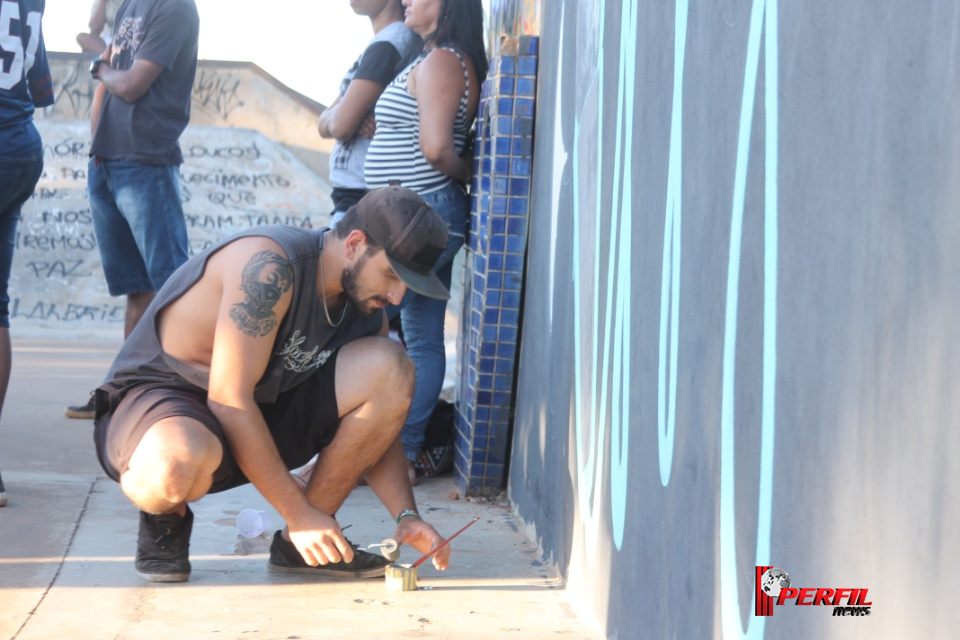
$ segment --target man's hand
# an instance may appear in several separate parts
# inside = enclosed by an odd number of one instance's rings
[[[437,548],[445,539],[429,524],[417,517],[404,517],[399,523],[393,537],[401,545],[405,543],[425,554]],[[432,559],[433,564],[439,571],[448,569],[451,552],[450,545],[445,545]]]
[[[289,535],[292,542],[307,564],[311,566],[324,565],[343,561],[348,562],[352,561],[354,556],[353,548],[347,542],[336,520],[330,516],[316,509],[312,508],[294,522],[288,522]]]

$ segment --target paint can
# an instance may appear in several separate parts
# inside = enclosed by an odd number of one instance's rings
[[[386,588],[393,591],[413,591],[417,590],[417,568],[408,564],[390,564],[385,568]]]

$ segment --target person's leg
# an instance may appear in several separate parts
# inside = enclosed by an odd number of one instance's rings
[[[0,159],[0,414],[2,412],[12,367],[12,353],[9,330],[9,301],[8,286],[15,245],[17,229],[22,205],[33,192],[42,172],[43,164],[42,153],[38,145],[35,155],[22,158],[8,158]],[[0,477],[0,508],[8,503],[4,485]]]
[[[108,475],[119,482],[125,495],[141,510],[135,567],[142,579],[158,582],[175,582],[188,580],[190,574],[189,547],[193,518],[188,502],[197,500],[210,491],[217,481],[228,482],[233,471],[226,462],[223,433],[206,404],[203,389],[145,384],[113,395],[98,389],[98,416],[94,433],[98,458]]]
[[[386,338],[374,337],[354,341],[341,348],[336,363],[336,397],[340,424],[332,441],[320,451],[314,472],[307,486],[307,496],[312,504],[325,513],[335,514],[360,478],[379,465],[397,439],[407,413],[413,393],[414,369],[410,360],[399,345]]]
[[[150,287],[128,292],[125,319],[125,335],[129,335],[154,297],[154,292],[158,291],[173,272],[188,259],[188,243],[185,217],[182,207],[178,165],[155,166],[132,162],[112,162],[110,166],[112,186],[117,206],[128,224],[149,278]]]
[[[426,427],[441,392],[445,373],[446,359],[444,335],[444,323],[447,301],[432,299],[409,291],[402,305],[401,320],[407,352],[413,361],[416,369],[416,388],[408,416],[401,435],[404,450],[408,460],[414,460],[424,445]],[[454,257],[464,242],[469,208],[469,199],[457,185],[450,185],[444,189],[423,195],[424,200],[447,222],[449,233],[447,246],[434,269],[441,281],[449,288],[452,277],[452,265]]]

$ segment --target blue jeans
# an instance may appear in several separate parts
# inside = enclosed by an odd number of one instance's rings
[[[186,223],[181,203],[179,165],[152,165],[131,161],[91,158],[88,169],[88,192],[95,233],[110,295],[116,296],[157,291],[167,279],[189,257]]]
[[[38,145],[34,154],[23,154],[18,157],[0,157],[0,327],[9,327],[9,301],[8,286],[20,214],[23,203],[31,196],[42,173],[43,163],[42,148]]]
[[[401,432],[401,439],[407,459],[414,459],[423,446],[426,428],[441,391],[445,374],[446,358],[444,340],[444,321],[447,302],[423,296],[409,290],[401,303],[401,320],[407,352],[413,361],[416,369],[416,386],[407,420]],[[447,223],[449,233],[447,246],[434,267],[434,271],[448,289],[451,283],[453,260],[457,252],[464,243],[468,224],[469,198],[459,185],[452,183],[440,190],[419,194]]]

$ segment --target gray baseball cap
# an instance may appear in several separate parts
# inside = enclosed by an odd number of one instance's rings
[[[444,300],[449,299],[450,293],[433,271],[436,262],[446,247],[448,234],[446,222],[415,192],[405,187],[389,186],[370,191],[356,204],[363,230],[383,247],[390,265],[399,278],[412,290],[424,296]]]

